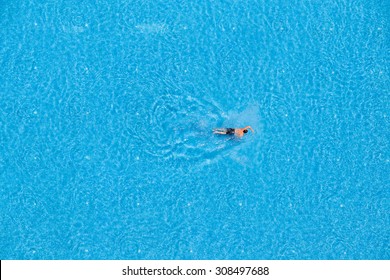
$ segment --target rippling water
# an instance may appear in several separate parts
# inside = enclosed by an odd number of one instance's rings
[[[0,225],[0,259],[389,259],[389,202],[389,29],[388,8],[384,1],[241,1],[189,3],[178,1],[30,1],[3,2],[0,12],[0,90]],[[256,130],[241,139],[211,134],[214,127],[242,127],[251,125]]]

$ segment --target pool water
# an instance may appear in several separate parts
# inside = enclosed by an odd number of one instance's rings
[[[386,1],[363,0],[279,1],[155,1],[92,0],[78,1],[2,1],[0,12],[0,90],[0,259],[389,259],[390,206],[389,93],[389,22],[390,8]],[[255,131],[240,138],[211,134],[214,127],[241,127],[251,125]]]

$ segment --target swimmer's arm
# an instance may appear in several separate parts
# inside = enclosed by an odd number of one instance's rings
[[[243,129],[250,129],[254,134],[254,130],[249,126],[247,126]]]

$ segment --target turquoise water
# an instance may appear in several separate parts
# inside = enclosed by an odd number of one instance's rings
[[[0,15],[0,214],[0,259],[389,259],[390,214],[389,175],[390,154],[389,149],[389,5],[384,1],[363,0],[265,1],[32,1],[1,1]],[[250,124],[256,132],[239,139],[211,134],[213,127],[242,127]]]

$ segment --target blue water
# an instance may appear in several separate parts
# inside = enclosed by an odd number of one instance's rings
[[[389,73],[390,43],[389,31],[390,5],[385,1],[368,0],[258,1],[125,1],[91,0],[79,1],[0,1],[0,259],[390,259],[390,253],[390,126]],[[250,124],[256,131],[238,139],[211,134],[213,127],[242,127]]]

